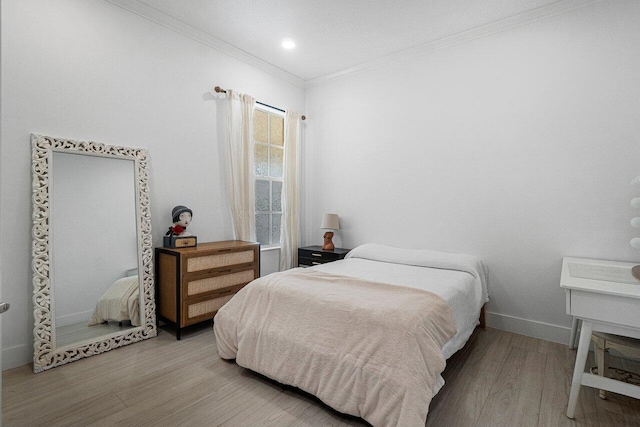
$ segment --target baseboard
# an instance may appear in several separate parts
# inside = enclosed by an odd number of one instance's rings
[[[570,336],[571,328],[532,320],[525,319],[498,313],[490,312],[486,312],[486,324],[489,327],[519,334],[558,343],[568,344]]]
[[[31,347],[27,345],[18,346],[2,350],[2,371],[11,369],[28,364],[32,362],[32,358]]]
[[[60,316],[55,319],[55,323],[56,327],[61,327],[80,323],[89,322],[94,312],[94,308],[83,312],[70,314],[64,316]]]

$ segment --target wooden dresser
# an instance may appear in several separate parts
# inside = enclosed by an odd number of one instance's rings
[[[235,241],[200,243],[197,247],[172,249],[165,247],[155,248],[157,311],[159,320],[175,325],[177,339],[181,339],[181,329],[187,326],[212,319],[216,313],[237,291],[260,275],[260,247],[258,243]]]

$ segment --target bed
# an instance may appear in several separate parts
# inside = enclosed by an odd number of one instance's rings
[[[138,274],[130,276],[124,277],[115,281],[100,298],[89,321],[88,326],[92,326],[111,321],[123,322],[130,319],[132,326],[140,326],[139,289]]]
[[[376,244],[366,244],[354,249],[342,260],[306,269],[298,268],[261,277],[240,290],[215,316],[214,329],[219,356],[225,359],[235,359],[239,365],[312,394],[340,412],[361,417],[375,426],[424,426],[430,401],[444,383],[441,374],[448,358],[465,344],[478,324],[482,306],[488,301],[486,268],[480,259],[470,255],[452,254],[433,251],[400,249]]]

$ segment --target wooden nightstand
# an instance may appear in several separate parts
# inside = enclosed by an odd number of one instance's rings
[[[157,311],[159,320],[175,325],[177,339],[181,339],[181,329],[186,326],[212,319],[217,312],[237,291],[260,275],[260,247],[258,243],[238,241],[221,241],[223,242],[200,243],[196,247],[172,249],[165,247],[155,249]]]
[[[298,267],[308,267],[326,263],[343,259],[350,250],[351,249],[336,248],[332,251],[322,250],[322,246],[309,246],[298,249]]]

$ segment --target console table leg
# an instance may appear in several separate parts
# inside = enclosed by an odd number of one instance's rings
[[[582,322],[582,326],[574,370],[571,388],[567,410],[567,417],[573,419],[575,416],[575,409],[579,394],[588,352],[593,328],[592,322],[586,320]]]
[[[573,317],[571,332],[569,343],[569,349],[574,349],[575,347],[575,342],[578,325],[579,321],[577,317]]]

